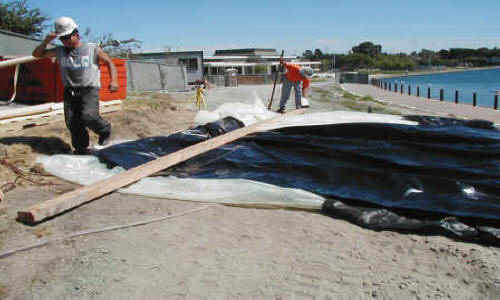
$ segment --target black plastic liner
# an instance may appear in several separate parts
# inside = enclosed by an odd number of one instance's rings
[[[412,120],[418,121],[421,125],[415,126],[394,124],[362,123],[291,127],[251,135],[206,153],[163,171],[162,175],[196,178],[244,178],[286,187],[303,189],[327,197],[322,210],[327,214],[347,219],[359,225],[378,230],[384,229],[433,234],[445,234],[467,240],[500,242],[500,132],[487,121],[461,121],[453,119],[416,116],[410,116]],[[166,137],[151,138],[114,146],[100,152],[98,157],[112,165],[117,164],[129,168],[208,138],[212,135],[201,127],[196,130],[182,132]],[[223,120],[219,123],[224,129],[214,131],[221,133],[242,126],[236,119],[229,119],[230,127]]]
[[[232,117],[226,117],[226,118],[213,122],[198,126],[192,129],[186,130],[167,136],[162,136],[152,137],[114,145],[97,152],[99,159],[111,167],[119,165],[126,169],[129,169],[160,157],[214,137],[239,128],[244,127],[244,123]]]

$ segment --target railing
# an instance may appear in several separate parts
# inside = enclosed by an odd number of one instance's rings
[[[398,83],[398,82],[391,83],[390,81],[377,79],[372,79],[371,84],[381,89],[389,91],[396,93],[404,94],[413,95],[417,97],[421,97],[421,93],[420,86],[416,86],[415,94],[412,93],[413,90],[411,85],[403,82]],[[422,96],[428,99],[434,99],[433,97],[436,93],[429,84],[426,91],[426,94]],[[497,89],[493,96],[493,104],[492,106],[494,110],[498,110],[498,104],[499,92]],[[435,100],[444,101],[445,99],[445,89],[439,87],[439,97]],[[460,95],[459,90],[454,90],[454,103],[457,104],[460,102]],[[477,92],[473,92],[472,97],[472,106],[477,106]],[[462,104],[470,104],[466,102],[462,102]]]

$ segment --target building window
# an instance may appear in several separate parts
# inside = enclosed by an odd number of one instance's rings
[[[249,66],[245,67],[244,68],[245,74],[253,74],[253,67]]]
[[[186,69],[189,70],[194,70],[194,71],[198,70],[198,65],[197,58],[179,58],[179,62],[186,65]]]

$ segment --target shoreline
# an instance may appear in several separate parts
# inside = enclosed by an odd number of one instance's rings
[[[373,97],[376,100],[386,102],[393,105],[430,112],[448,117],[458,117],[471,120],[476,119],[488,120],[496,124],[497,127],[500,126],[500,110],[495,110],[491,108],[480,106],[475,107],[468,104],[462,103],[456,104],[450,101],[440,101],[436,99],[428,99],[425,97],[419,97],[411,95],[396,93],[386,90],[380,89],[375,86],[363,84],[352,84],[349,83],[341,85],[341,88],[346,91],[354,94]]]
[[[442,74],[449,73],[461,72],[474,71],[488,70],[493,69],[500,69],[500,66],[493,66],[489,67],[482,67],[462,68],[458,68],[442,70],[428,71],[416,72],[412,72],[408,74],[375,74],[369,75],[370,80],[371,79],[385,79],[397,77],[406,77],[424,75]]]

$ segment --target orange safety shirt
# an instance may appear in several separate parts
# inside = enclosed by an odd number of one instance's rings
[[[300,66],[290,63],[286,62],[282,63],[287,70],[285,76],[289,81],[294,82],[301,81],[303,82],[302,89],[304,90],[309,87],[310,83],[310,79],[301,76],[300,73]]]

